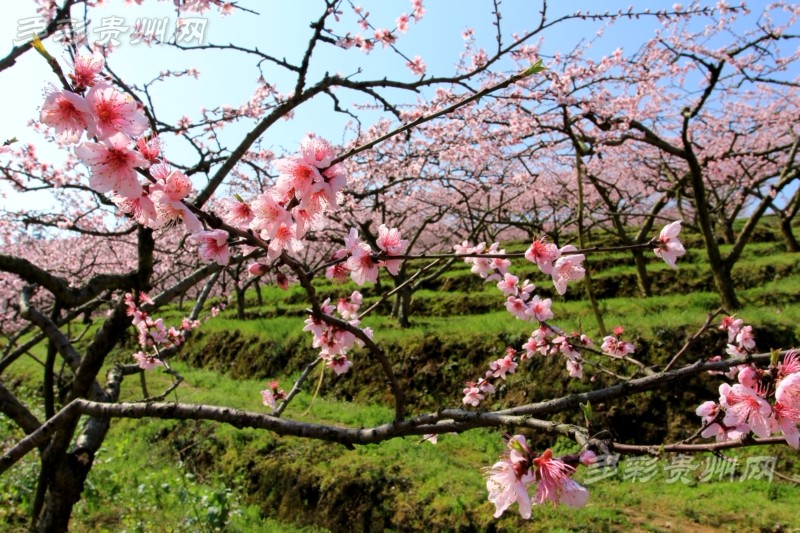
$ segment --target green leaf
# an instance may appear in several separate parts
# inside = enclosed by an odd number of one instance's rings
[[[541,72],[547,69],[542,63],[542,61],[540,58],[539,60],[523,72],[522,75],[523,77],[527,77]]]
[[[779,349],[772,349],[770,353],[770,366],[775,367],[777,367],[779,357],[780,357],[781,350]]]
[[[41,55],[49,62],[53,61],[54,59],[45,48],[38,36],[39,35],[34,35],[34,36],[31,42],[31,46]]]
[[[591,406],[590,402],[586,401],[588,402],[585,404],[579,404],[583,412],[584,417],[587,422],[591,422],[593,417],[592,407]]]

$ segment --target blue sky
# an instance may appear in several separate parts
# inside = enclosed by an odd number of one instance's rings
[[[173,116],[194,115],[201,106],[211,107],[220,104],[239,105],[249,97],[258,74],[253,60],[212,51],[187,54],[160,45],[130,44],[129,34],[118,37],[121,43],[110,59],[111,66],[126,79],[141,83],[151,79],[160,69],[196,66],[202,74],[198,80],[181,79],[163,85],[164,90],[155,90],[159,100]],[[243,6],[261,12],[260,17],[242,12],[225,18],[212,11],[202,15],[208,19],[205,36],[209,43],[254,45],[291,60],[298,60],[309,35],[308,20],[319,15],[321,2],[306,0],[296,2],[240,1]],[[477,39],[488,48],[493,47],[494,29],[491,25],[492,1],[428,0],[426,17],[418,24],[413,24],[398,46],[409,57],[421,55],[428,66],[428,74],[450,74],[463,46],[462,31],[468,27],[474,28]],[[38,116],[44,87],[56,80],[42,59],[29,52],[11,69],[0,74],[7,96],[1,104],[5,118],[0,124],[0,138],[27,138],[25,122]],[[401,58],[377,48],[369,55],[356,51],[334,55],[324,49],[314,71],[318,74],[325,70],[350,74],[360,67],[365,71],[361,78],[386,76],[414,80]],[[146,1],[143,6],[126,6],[119,0],[113,0],[93,15],[89,28],[90,41],[100,35],[92,32],[108,17],[119,17],[130,27],[137,18],[168,18],[172,28],[176,19],[172,2]],[[340,137],[342,120],[328,116],[322,125],[317,117],[331,107],[326,101],[284,124],[274,133],[276,145],[292,146],[308,131],[323,128],[334,142]],[[0,25],[0,53],[10,49],[24,21],[36,17],[34,2],[6,2]],[[527,0],[508,0],[502,3],[504,15],[501,27],[506,35],[524,30],[537,20],[538,3]],[[569,49],[582,38],[591,38],[596,30],[596,23],[570,23],[558,32],[546,34],[546,48],[551,52]],[[374,23],[392,26],[397,15],[411,10],[408,0],[366,1],[361,4],[374,16]],[[625,40],[634,47],[651,33],[654,23],[638,23],[632,36],[628,27]],[[562,2],[550,2],[568,10],[584,9],[593,2]],[[288,90],[287,79],[273,71],[275,77],[267,81],[278,83],[281,89]],[[620,44],[611,34],[601,41],[608,51]],[[64,57],[57,43],[45,42],[51,53],[59,59]],[[626,2],[603,2],[604,9],[627,8]],[[671,6],[672,2],[648,2],[652,7]]]
[[[252,58],[211,51],[185,53],[160,45],[131,44],[129,34],[120,34],[120,44],[110,58],[111,68],[130,83],[140,84],[150,80],[161,70],[195,67],[200,71],[200,79],[183,78],[170,80],[153,90],[161,117],[174,120],[183,115],[197,117],[199,108],[223,105],[239,106],[250,97],[259,73]],[[225,17],[213,11],[201,15],[208,19],[204,42],[218,44],[235,43],[255,47],[297,63],[310,34],[309,21],[319,16],[323,3],[316,0],[288,1],[282,0],[241,0],[239,4],[261,14],[239,13]],[[419,55],[425,60],[430,75],[450,75],[463,47],[462,32],[469,27],[474,29],[477,42],[489,50],[494,47],[493,2],[486,0],[426,0],[426,17],[418,24],[413,24],[397,45],[407,57]],[[0,73],[6,97],[0,103],[4,119],[0,124],[0,140],[16,137],[23,143],[34,142],[42,153],[58,160],[64,149],[46,145],[26,124],[37,117],[46,85],[57,81],[47,65],[38,55],[28,51],[13,68]],[[279,152],[283,148],[292,151],[307,132],[314,131],[335,142],[342,141],[346,116],[333,113],[328,98],[319,98],[297,112],[293,120],[280,122],[265,135],[263,146]],[[324,47],[314,63],[312,79],[326,71],[353,74],[361,68],[360,79],[384,77],[414,80],[404,60],[378,46],[370,55],[354,50],[346,52]],[[145,1],[143,6],[127,6],[120,0],[109,0],[106,6],[93,12],[89,28],[90,42],[100,36],[93,31],[109,17],[117,17],[130,27],[139,18],[166,19],[171,29],[177,19],[172,2]],[[659,24],[652,18],[631,23],[626,21],[612,27],[592,48],[598,58],[620,46],[630,53],[652,34]],[[571,50],[580,40],[593,39],[602,22],[570,22],[544,34],[543,52],[549,54]],[[0,23],[0,55],[9,51],[24,22],[36,17],[33,1],[5,2]],[[526,30],[538,21],[539,2],[528,0],[506,0],[500,4],[503,12],[502,29],[505,36]],[[359,3],[372,14],[371,21],[376,26],[394,26],[395,16],[412,10],[409,0],[364,0]],[[629,2],[607,0],[603,2],[559,0],[550,2],[551,16],[598,7],[612,11],[628,8]],[[277,83],[279,92],[289,90],[294,81],[278,70],[268,68],[265,72],[268,83]],[[233,147],[247,130],[233,125],[225,130],[229,147]],[[346,6],[343,19],[339,27],[358,31]],[[653,10],[672,7],[673,1],[639,2]],[[64,55],[58,44],[48,40],[44,44],[60,60]],[[179,158],[185,148],[167,144],[168,156]],[[414,95],[398,94],[397,98],[410,101]],[[80,16],[81,8],[73,11],[73,16]]]

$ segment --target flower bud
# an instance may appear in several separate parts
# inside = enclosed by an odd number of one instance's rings
[[[248,267],[248,271],[251,275],[256,276],[261,276],[265,274],[268,270],[267,266],[257,262],[252,264]]]

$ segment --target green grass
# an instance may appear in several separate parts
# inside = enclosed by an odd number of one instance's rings
[[[424,529],[426,523],[432,529],[477,523],[483,528],[493,524],[509,530],[528,530],[530,524],[520,519],[514,506],[496,522],[490,518],[494,508],[487,502],[483,468],[491,465],[502,450],[501,432],[480,429],[463,435],[444,435],[437,446],[409,437],[347,451],[342,446],[272,436],[262,432],[194,423],[117,421],[90,478],[93,485],[75,519],[90,529],[111,519],[131,497],[140,505],[123,513],[124,520],[113,527],[153,527],[147,520],[154,512],[182,531],[197,525],[197,515],[206,521],[222,508],[230,531],[266,528],[254,507],[257,503],[242,494],[244,464],[270,458],[284,463],[287,454],[304,476],[317,476],[320,493],[335,498],[339,490],[337,483],[382,484],[389,495],[394,492],[400,502],[391,520]],[[537,531],[568,527],[573,531],[609,531],[646,527],[653,531],[705,529],[757,530],[781,524],[784,528],[800,527],[800,521],[791,510],[800,506],[800,492],[782,480],[740,482],[741,472],[731,481],[696,481],[698,471],[688,476],[690,483],[667,483],[663,470],[671,463],[660,461],[654,479],[630,479],[630,468],[623,462],[613,477],[589,484],[591,503],[583,510],[544,506],[535,508],[531,523]],[[179,393],[181,401],[218,403],[260,411],[259,381],[234,381],[204,370],[179,368],[186,376],[188,386]],[[316,398],[302,392],[285,416],[315,422],[333,421],[353,426],[369,426],[390,420],[392,414],[388,406],[367,406]],[[182,446],[201,448],[197,456],[223,454],[194,474],[174,448],[179,441]],[[168,446],[155,447],[167,429],[181,435],[182,441],[173,438]],[[133,399],[139,393],[135,382],[127,383],[125,396]],[[753,450],[731,455],[743,462],[744,456],[776,453]],[[149,386],[167,386],[167,380],[154,373]],[[556,449],[563,453],[575,450],[567,441],[559,441]],[[693,464],[702,465],[708,458],[696,456]],[[583,470],[579,480],[589,475]]]
[[[482,467],[489,467],[502,450],[501,432],[480,429],[461,435],[444,435],[437,446],[411,438],[398,439],[379,445],[361,446],[350,452],[337,445],[272,436],[263,432],[191,422],[116,420],[97,458],[82,501],[76,508],[73,523],[74,531],[186,531],[211,530],[216,526],[227,531],[306,531],[276,520],[262,518],[258,500],[245,494],[247,460],[261,461],[272,456],[284,463],[288,456],[307,475],[318,476],[320,493],[335,496],[338,482],[384,485],[387,497],[394,493],[400,503],[391,518],[416,527],[435,529],[477,523],[481,529],[493,525],[511,531],[614,531],[643,528],[652,531],[744,530],[800,527],[800,521],[792,510],[800,507],[800,492],[786,481],[738,481],[666,483],[661,462],[656,477],[647,481],[624,479],[625,462],[613,477],[588,484],[591,495],[589,506],[578,510],[549,506],[535,507],[530,523],[519,518],[514,505],[500,520],[492,520],[493,507],[487,500]],[[264,383],[254,380],[235,380],[207,370],[194,369],[176,362],[174,367],[187,378],[174,397],[180,401],[224,405],[261,411],[259,392]],[[301,393],[286,415],[307,421],[331,421],[354,426],[369,426],[391,420],[392,412],[387,406],[363,405],[334,401]],[[36,460],[32,455],[2,478],[3,507],[14,505],[24,511],[35,477]],[[150,392],[168,387],[171,378],[157,371],[147,373]],[[142,395],[137,379],[130,379],[123,384],[123,400],[135,400]],[[36,364],[29,361],[21,366],[27,380],[33,378]],[[561,454],[575,449],[567,441],[558,441],[555,449]],[[208,465],[195,464],[208,453]],[[694,460],[700,465],[707,459],[699,457]]]
[[[339,531],[365,518],[373,530],[397,527],[425,530],[488,529],[515,531],[750,531],[800,528],[800,492],[793,483],[778,479],[704,482],[690,476],[689,483],[666,483],[663,461],[656,465],[657,476],[644,482],[625,478],[628,459],[612,477],[589,484],[591,499],[586,509],[540,506],[529,522],[520,519],[514,506],[496,521],[486,496],[485,471],[503,450],[502,432],[479,429],[460,435],[443,435],[437,446],[409,437],[348,451],[339,445],[277,436],[266,432],[198,422],[116,420],[92,468],[83,499],[74,511],[73,531],[314,531],[312,523],[325,523]],[[375,314],[363,322],[374,329],[376,341],[397,348],[389,357],[399,363],[404,351],[425,350],[432,338],[465,351],[473,344],[481,346],[472,367],[466,368],[464,353],[444,353],[450,364],[437,369],[433,379],[443,382],[461,374],[475,376],[509,344],[529,335],[532,325],[515,319],[503,309],[504,298],[491,283],[476,282],[467,265],[457,261],[441,282],[476,288],[469,292],[453,290],[449,301],[437,290],[419,290],[413,297],[442,315],[412,316],[412,327],[402,330],[392,318]],[[796,255],[782,253],[776,242],[760,242],[749,245],[733,276],[760,276],[758,285],[738,290],[745,307],[738,315],[756,327],[777,328],[800,339],[800,274]],[[651,342],[682,342],[678,335],[691,335],[719,304],[715,293],[674,291],[669,287],[655,287],[656,297],[605,298],[600,301],[607,327],[624,325],[627,338]],[[236,320],[234,305],[202,326],[202,338],[188,348],[201,350],[212,334],[236,331],[254,345],[264,341],[272,352],[294,350],[290,355],[298,360],[310,354],[310,336],[302,332],[305,304],[299,286],[284,292],[273,286],[263,286],[261,306],[255,306],[255,291],[248,291],[250,320]],[[390,404],[379,403],[375,393],[358,396],[359,387],[385,389],[381,379],[362,372],[376,372],[362,350],[352,356],[367,369],[336,381],[326,373],[321,394],[316,396],[317,371],[283,416],[298,420],[364,427],[390,422],[394,414]],[[264,412],[259,393],[268,378],[277,378],[287,390],[306,359],[277,375],[243,375],[241,379],[174,360],[173,365],[186,379],[169,400],[227,406]],[[0,520],[22,532],[35,485],[38,458],[31,454],[0,479]],[[43,419],[38,403],[42,367],[26,356],[10,368],[3,380]],[[567,331],[581,331],[597,338],[596,318],[585,301],[554,298],[555,324]],[[759,454],[779,456],[778,472],[797,478],[800,474],[796,451],[783,447],[725,453],[736,460]],[[598,281],[634,275],[629,254],[613,253],[599,259]],[[680,260],[676,280],[706,277],[703,249],[697,247]],[[447,316],[444,307],[470,301],[484,302],[491,312]],[[318,291],[334,298],[349,294],[356,285],[315,281]],[[171,378],[157,370],[146,373],[149,394],[158,394],[171,384]],[[135,401],[144,397],[138,377],[128,377],[123,384],[121,400]],[[23,435],[4,418],[0,420],[0,438],[5,450]],[[564,377],[517,373],[508,388],[538,381],[559,382]],[[530,272],[532,281],[543,288],[550,280],[522,260],[511,271]],[[663,262],[652,259],[647,266],[651,275],[674,274]],[[173,306],[158,315],[175,324],[185,312]],[[559,454],[575,451],[574,444],[561,440],[549,442]],[[442,392],[452,406],[460,403],[459,385]],[[339,388],[365,401],[353,403],[337,399]],[[122,350],[111,359],[130,362],[130,350]],[[376,291],[366,287],[367,303],[377,301]],[[528,243],[513,243],[507,251],[524,251]],[[699,352],[686,356],[696,358],[712,355]],[[41,358],[41,345],[32,351]],[[578,480],[589,475],[581,468]]]

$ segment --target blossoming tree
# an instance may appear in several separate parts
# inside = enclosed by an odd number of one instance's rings
[[[534,502],[584,506],[589,492],[571,478],[578,468],[611,451],[642,454],[649,446],[597,438],[585,425],[553,422],[550,417],[599,401],[613,401],[707,371],[726,372],[737,384],[721,384],[719,400],[698,407],[702,435],[718,442],[665,444],[660,451],[697,452],[784,441],[797,449],[800,414],[800,369],[796,352],[755,354],[752,329],[732,316],[720,323],[729,341],[728,357],[710,362],[706,353],[689,360],[688,345],[669,360],[650,367],[635,359],[635,348],[619,329],[599,340],[560,329],[550,299],[539,294],[534,283],[511,273],[512,260],[532,263],[560,296],[586,276],[585,256],[605,251],[535,237],[526,253],[507,254],[498,242],[474,242],[480,231],[462,232],[451,242],[440,235],[445,212],[464,227],[496,232],[508,200],[525,192],[531,153],[552,151],[539,162],[554,161],[584,145],[599,159],[602,144],[649,143],[688,163],[690,176],[681,185],[693,191],[697,223],[704,232],[712,269],[718,265],[704,212],[706,183],[696,171],[699,161],[687,123],[702,114],[703,98],[684,114],[679,149],[635,118],[616,116],[621,110],[661,117],[650,107],[662,78],[647,78],[648,97],[611,98],[641,84],[602,90],[597,70],[554,57],[545,74],[536,38],[561,25],[583,21],[620,24],[646,16],[663,22],[672,48],[642,52],[658,69],[669,70],[669,58],[678,44],[693,42],[683,26],[697,19],[725,27],[747,8],[696,4],[659,11],[550,15],[545,1],[531,30],[509,36],[501,30],[502,14],[495,5],[496,49],[483,50],[466,31],[467,46],[453,73],[428,74],[423,57],[402,55],[402,36],[426,15],[422,0],[412,0],[410,10],[389,23],[346,1],[319,2],[308,41],[296,61],[261,46],[170,44],[176,48],[211,50],[256,56],[261,74],[251,97],[242,106],[203,108],[200,118],[166,122],[152,84],[197,73],[192,69],[164,72],[142,87],[117,77],[112,48],[84,46],[71,26],[77,1],[39,1],[46,25],[41,38],[14,48],[0,63],[0,71],[11,71],[15,60],[34,49],[48,64],[55,84],[44,97],[36,126],[69,155],[61,166],[41,162],[32,146],[3,145],[3,178],[21,193],[50,190],[64,209],[31,214],[8,207],[2,225],[3,349],[0,372],[12,367],[35,343],[46,341],[41,411],[31,408],[0,382],[0,411],[26,434],[0,457],[0,474],[37,449],[41,466],[31,525],[39,531],[64,531],[113,417],[207,420],[353,446],[417,434],[435,442],[437,435],[482,427],[519,428],[572,438],[576,452],[556,458],[550,450],[533,450],[521,434],[508,437],[506,451],[490,470],[486,486],[498,517],[515,503],[526,519]],[[487,354],[486,367],[464,387],[460,406],[422,414],[408,410],[406,385],[396,374],[392,357],[381,346],[381,333],[361,324],[373,310],[356,290],[335,302],[318,297],[313,279],[323,277],[370,285],[385,271],[402,287],[404,264],[438,259],[467,261],[475,274],[496,286],[508,312],[532,326],[528,341],[495,359]],[[305,329],[317,354],[287,392],[274,382],[263,391],[261,412],[165,401],[182,380],[169,361],[197,325],[204,304],[224,270],[242,275],[245,264],[250,275],[273,274],[279,284],[298,283],[310,307]],[[285,412],[316,366],[337,374],[351,372],[355,346],[361,346],[391,393],[394,417],[369,429],[293,421]],[[563,357],[568,376],[580,380],[587,364],[602,370],[607,360],[628,365],[615,384],[546,401],[488,409],[482,403],[508,375],[542,354]],[[327,98],[335,112],[366,121],[377,108],[394,117],[337,146],[312,132],[280,157],[260,145],[266,132],[319,97]],[[430,198],[433,212],[405,225],[391,195],[382,200],[386,215],[368,219],[357,202],[394,189],[395,184],[379,182],[380,151],[387,146],[397,180],[410,182],[409,195],[432,191],[424,182],[434,176],[444,188]],[[319,72],[316,61],[322,48],[345,54],[380,53],[401,58],[413,78]],[[123,380],[158,367],[175,376],[174,386],[136,402],[118,401]],[[792,177],[796,144],[783,137],[767,150],[775,165],[748,186],[783,188]],[[681,221],[667,222],[659,234],[622,247],[649,250],[675,268],[685,250],[680,240]],[[580,108],[580,122],[570,123],[576,142],[566,145],[539,138],[523,123],[532,116],[544,117],[535,127],[555,131],[546,121],[564,116],[566,108]],[[103,379],[101,368],[132,327],[139,347],[127,365],[115,365]],[[157,315],[162,308],[190,291],[196,303],[182,322],[170,325]],[[236,3],[198,0],[176,4],[183,11],[247,12]],[[780,4],[771,11],[791,10],[789,23],[778,28],[762,24],[749,42],[765,46],[794,23],[795,12]],[[98,319],[99,327],[87,344],[79,344],[69,330],[80,316]],[[345,204],[351,214],[334,245],[318,242]],[[414,159],[426,153],[433,172],[407,165],[400,152],[404,134]],[[183,139],[197,158],[185,165],[163,140]],[[548,82],[552,109],[537,111],[519,102],[544,99],[535,89]],[[55,57],[56,42],[47,38],[66,26],[68,64]],[[396,90],[427,94],[439,90],[420,106],[401,103]],[[24,232],[32,224],[66,253],[54,251]],[[220,130],[234,124],[245,128],[230,147]],[[284,93],[268,80],[275,70],[292,79]],[[599,94],[583,97],[572,82],[587,79]],[[718,51],[719,62],[735,60],[745,51]],[[755,70],[765,56],[756,54],[742,69]],[[427,242],[423,255],[412,251],[409,240]],[[693,57],[714,75],[722,68]],[[606,61],[615,67],[625,62],[616,54]],[[488,201],[478,210],[477,203],[484,188]],[[350,101],[366,97],[370,110]],[[769,83],[770,65],[758,75]],[[59,357],[69,371],[56,373]],[[413,143],[418,131],[430,142]],[[567,229],[581,224],[559,219]],[[700,330],[711,329],[715,314]]]

